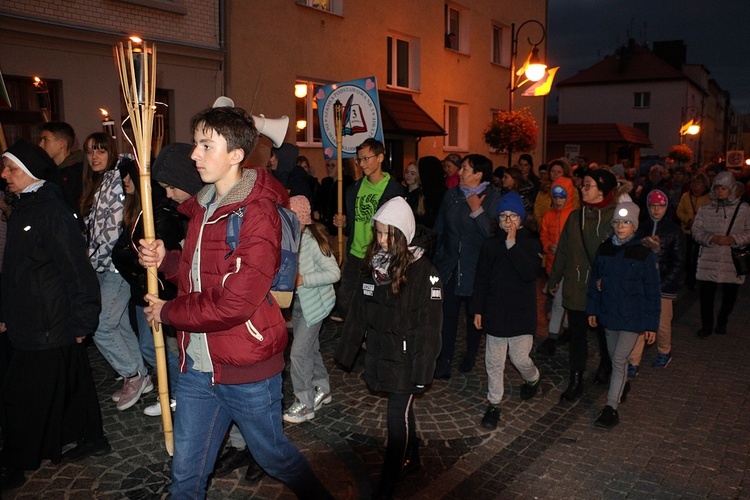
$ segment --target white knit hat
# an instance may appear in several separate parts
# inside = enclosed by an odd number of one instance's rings
[[[400,197],[395,197],[384,203],[372,218],[372,224],[376,221],[398,228],[404,235],[409,245],[415,234],[415,220],[411,208],[404,198]]]

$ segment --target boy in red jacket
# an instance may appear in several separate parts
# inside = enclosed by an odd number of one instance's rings
[[[292,445],[284,434],[281,420],[283,354],[287,341],[286,327],[278,305],[270,294],[271,284],[280,262],[281,229],[276,204],[288,205],[288,198],[283,187],[263,169],[242,169],[241,164],[256,145],[258,134],[251,117],[241,108],[219,107],[202,111],[192,119],[195,148],[191,156],[205,186],[197,195],[181,204],[178,210],[190,219],[183,249],[166,252],[160,239],[150,244],[141,239],[141,262],[144,266],[157,265],[168,279],[178,282],[179,295],[168,303],[149,293],[145,298],[153,304],[145,309],[148,319],[177,327],[181,372],[176,389],[175,444],[170,493],[173,498],[204,498],[209,475],[231,421],[237,423],[254,457],[267,473],[285,483],[300,497],[325,498],[330,496],[297,448]],[[245,207],[237,248],[232,251],[226,242],[228,215]]]

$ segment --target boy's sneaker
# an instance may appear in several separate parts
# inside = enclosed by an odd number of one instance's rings
[[[639,370],[639,366],[630,364],[628,364],[627,373],[628,380],[629,379],[634,379],[637,377]]]
[[[489,430],[495,430],[498,424],[500,413],[500,409],[499,405],[489,404],[486,411],[484,416],[481,422],[482,427]]]
[[[111,398],[113,402],[119,402],[122,395],[122,392],[124,388],[124,383],[123,387],[112,394]],[[143,391],[143,395],[144,394],[150,393],[154,388],[153,384],[150,377],[148,377],[148,381],[146,386]],[[121,376],[119,380],[124,380]]]
[[[150,380],[150,376],[137,373],[135,376],[125,379],[122,391],[116,408],[121,411],[129,408],[136,404],[147,387],[150,385],[153,391],[153,385]]]
[[[521,400],[527,400],[533,398],[536,394],[539,388],[540,383],[540,377],[532,382],[526,381],[521,385],[520,392],[520,396]]]
[[[332,398],[331,394],[326,392],[322,391],[320,387],[315,387],[314,404],[314,410],[316,411],[320,409],[324,404],[329,404],[332,402]]]
[[[602,411],[599,415],[593,424],[597,427],[608,429],[615,426],[619,423],[619,415],[617,411],[610,406],[608,404]]]
[[[301,423],[314,418],[315,414],[315,410],[309,408],[304,404],[299,401],[296,401],[283,415],[283,420],[290,423]]]
[[[654,361],[652,366],[658,368],[666,368],[669,363],[670,363],[672,355],[671,354],[663,354],[659,353],[657,356],[656,360]]]
[[[158,399],[154,404],[150,405],[145,408],[143,413],[148,416],[156,417],[157,416],[161,416],[162,412],[160,401]],[[173,412],[176,406],[176,399],[170,399],[170,407]]]

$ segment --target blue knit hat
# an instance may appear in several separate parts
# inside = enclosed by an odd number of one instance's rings
[[[525,211],[523,201],[521,197],[518,193],[511,191],[503,196],[498,204],[496,216],[505,211],[509,211],[518,214],[521,220],[525,220]]]
[[[565,188],[560,185],[556,185],[552,187],[551,194],[552,198],[563,198],[567,199],[567,192]]]

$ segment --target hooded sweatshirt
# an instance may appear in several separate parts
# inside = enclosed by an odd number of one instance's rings
[[[554,207],[545,213],[541,221],[540,234],[541,241],[546,258],[546,272],[550,275],[556,254],[550,251],[550,245],[557,245],[568,217],[574,209],[574,193],[578,193],[569,177],[561,177],[552,184],[552,189],[556,186],[560,186],[566,190],[567,196],[565,205],[560,209]]]

